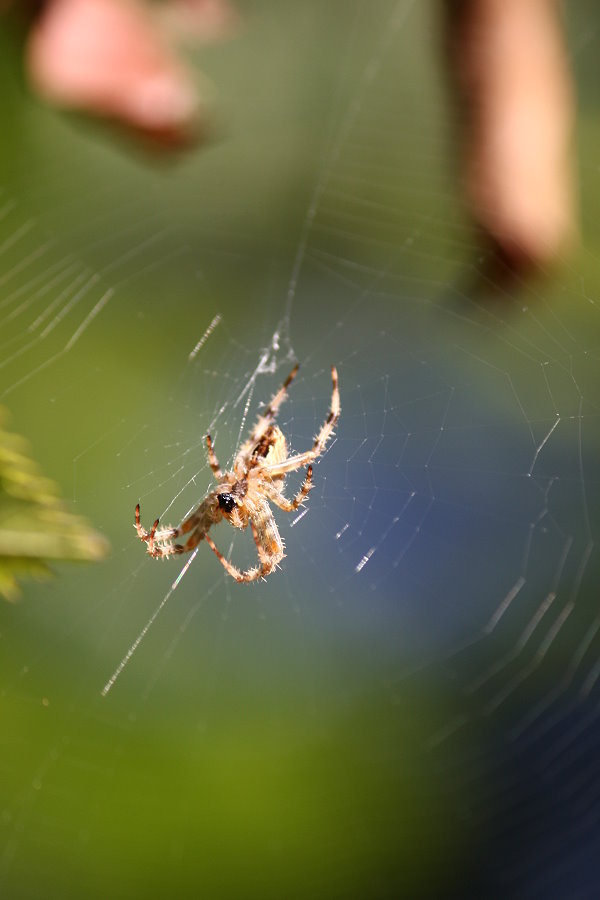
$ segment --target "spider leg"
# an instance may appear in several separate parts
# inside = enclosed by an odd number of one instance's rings
[[[238,582],[248,582],[263,578],[271,572],[275,564],[264,562],[259,566],[243,571],[241,571],[230,563],[217,548],[210,536],[205,535],[204,538],[223,566],[229,575]]]
[[[330,409],[327,417],[315,439],[312,449],[301,454],[289,457],[280,462],[264,466],[265,472],[272,478],[297,469],[309,463],[321,455],[337,424],[341,411],[337,371],[333,366],[331,370],[332,378],[332,393]]]
[[[300,489],[296,495],[290,501],[273,484],[265,483],[262,487],[262,491],[266,497],[284,511],[291,512],[297,509],[301,506],[309,492],[313,486],[312,479],[313,468],[310,464],[307,469],[306,476]]]
[[[210,434],[206,434],[206,439],[208,459],[209,464],[215,476],[218,480],[222,478],[222,472],[218,460],[214,451],[213,443]]]
[[[135,509],[135,527],[139,538],[147,544],[147,550],[150,555],[156,558],[162,558],[167,557],[175,553],[183,552],[183,548],[178,545],[173,545],[170,541],[179,534],[179,530],[170,528],[158,531],[159,519],[155,520],[150,531],[148,531],[141,525],[140,512],[140,504],[138,503]]]
[[[249,437],[241,449],[243,454],[244,450],[249,453],[263,436],[271,423],[275,419],[282,404],[287,397],[288,389],[290,385],[296,376],[299,368],[298,363],[289,374],[279,389],[268,404],[264,412],[258,419]]]
[[[284,544],[280,535],[271,508],[265,498],[257,509],[255,514],[250,520],[253,535],[261,565],[261,571],[264,576],[276,568],[285,555],[284,550]]]
[[[184,533],[181,527],[178,529],[173,529],[165,533],[167,536],[167,541],[163,540],[158,546],[154,546],[152,552],[149,547],[148,553],[156,557],[167,557],[173,555],[177,555],[192,552],[206,536],[201,529],[194,529],[185,544],[174,544],[169,540]],[[190,531],[189,527],[186,531]]]
[[[150,532],[143,528],[140,521],[140,508],[138,503],[136,508],[135,525],[138,535],[147,545],[149,554],[156,558],[164,558],[173,555],[191,552],[203,539],[208,530],[222,517],[219,510],[215,511],[215,497],[219,488],[217,487],[207,495],[198,507],[176,528],[164,528],[158,531],[159,519],[155,521]],[[184,535],[189,535],[184,544],[174,544],[173,540]]]
[[[140,504],[138,503],[135,509],[135,527],[137,531],[139,538],[144,541],[148,540],[152,531],[148,532],[141,524],[140,513]],[[158,524],[158,519],[153,526],[153,531],[155,531]]]
[[[244,571],[240,570],[229,562],[218,549],[208,534],[203,536],[229,575],[239,582],[249,582],[265,577],[273,571],[284,556],[284,547],[271,511],[266,501],[259,509],[255,518],[250,520],[253,535],[259,558],[259,565]]]
[[[287,377],[278,391],[273,397],[263,414],[263,418],[267,419],[269,422],[275,418],[281,405],[286,398],[289,386],[297,375],[300,366],[296,364]]]

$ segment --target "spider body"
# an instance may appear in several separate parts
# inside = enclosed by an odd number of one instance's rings
[[[218,485],[210,491],[195,510],[176,528],[158,529],[159,519],[148,532],[141,524],[139,503],[136,508],[135,525],[138,535],[147,545],[148,553],[155,558],[164,558],[192,551],[202,540],[206,541],[228,573],[238,582],[248,582],[265,577],[276,568],[284,556],[284,546],[269,503],[291,513],[303,504],[312,486],[313,461],[321,455],[334,432],[340,413],[340,403],[337,372],[332,366],[332,395],[329,413],[314,441],[312,448],[300,454],[290,456],[285,436],[275,422],[280,407],[287,396],[287,390],[299,370],[296,365],[270,402],[236,455],[232,471],[221,472],[210,435],[206,436],[208,460]],[[243,571],[232,565],[219,551],[209,534],[210,529],[223,520],[239,530],[251,527],[258,554],[258,565]],[[283,495],[285,475],[307,465],[305,478],[299,492],[290,500]],[[188,534],[185,544],[175,544],[174,540]]]

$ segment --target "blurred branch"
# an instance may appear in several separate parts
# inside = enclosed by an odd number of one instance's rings
[[[24,575],[37,578],[49,577],[50,571],[48,564],[50,560],[98,560],[106,556],[109,546],[105,538],[89,526],[85,519],[71,513],[60,498],[58,486],[51,480],[43,476],[35,462],[31,458],[26,440],[6,430],[6,414],[0,407],[0,595],[9,600],[14,600],[20,595],[16,577]]]

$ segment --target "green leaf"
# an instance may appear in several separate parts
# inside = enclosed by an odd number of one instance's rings
[[[51,573],[48,562],[52,560],[99,560],[107,555],[109,548],[107,540],[89,526],[85,519],[70,512],[60,497],[59,488],[53,481],[43,476],[37,465],[31,458],[28,444],[23,438],[6,430],[6,412],[0,408],[0,595],[13,602],[20,594],[16,576],[27,576],[40,579],[49,577]]]

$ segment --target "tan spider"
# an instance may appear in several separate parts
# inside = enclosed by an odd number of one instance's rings
[[[157,559],[192,551],[202,540],[206,541],[228,573],[238,582],[248,582],[268,576],[284,556],[284,547],[269,502],[288,512],[296,510],[305,500],[312,486],[312,461],[321,455],[336,426],[340,413],[340,402],[336,367],[331,370],[333,385],[330,410],[310,450],[290,457],[285,437],[275,422],[280,406],[286,398],[288,388],[298,372],[296,364],[259,419],[249,437],[239,449],[231,471],[223,473],[216,457],[210,435],[206,436],[209,464],[218,483],[207,495],[193,513],[176,528],[158,530],[159,520],[155,521],[149,532],[140,523],[140,505],[136,505],[135,524],[138,535],[147,545],[148,553]],[[244,571],[233,566],[220,552],[209,535],[209,529],[223,519],[240,530],[251,526],[258,553],[259,565]],[[283,495],[285,475],[309,463],[303,485],[291,501]],[[173,544],[173,539],[192,532],[184,545]]]

